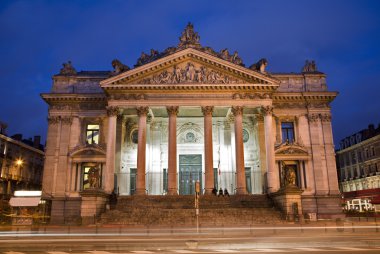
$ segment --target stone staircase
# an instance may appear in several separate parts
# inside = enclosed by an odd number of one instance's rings
[[[194,207],[194,196],[189,195],[187,196],[125,196],[119,197],[116,206],[112,209],[107,211],[101,215],[99,222],[103,224],[116,224],[136,226],[172,226],[176,227],[196,225],[196,213]],[[272,201],[265,195],[232,195],[228,197],[207,196],[200,196],[199,222],[201,226],[246,226],[258,224],[275,224],[282,223],[281,213],[273,207]]]

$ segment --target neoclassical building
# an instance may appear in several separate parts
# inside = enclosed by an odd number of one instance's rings
[[[194,195],[195,182],[199,180],[203,195],[210,194],[213,188],[227,189],[229,193],[239,195],[270,194],[279,205],[284,207],[296,202],[302,214],[316,213],[319,218],[331,218],[340,213],[340,201],[331,124],[330,102],[338,95],[327,90],[326,75],[317,70],[314,61],[307,62],[300,73],[271,73],[266,71],[267,61],[263,59],[247,68],[237,53],[231,54],[225,49],[218,52],[209,47],[203,47],[192,25],[188,24],[179,39],[179,44],[160,52],[153,50],[148,54],[142,53],[133,69],[116,60],[112,61],[113,71],[76,71],[70,62],[65,63],[59,74],[53,76],[53,86],[50,92],[41,95],[49,106],[47,144],[43,183],[43,196],[51,202],[51,214],[53,222],[64,222],[76,217],[89,217],[105,208],[109,195],[114,192],[120,195]]]

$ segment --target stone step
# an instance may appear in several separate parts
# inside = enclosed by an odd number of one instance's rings
[[[135,208],[125,212],[126,211],[112,210],[108,211],[101,216],[100,222],[107,224],[140,225],[184,225],[193,226],[196,222],[196,218],[195,209],[163,209],[151,208],[145,209],[139,208]],[[260,224],[266,224],[281,223],[281,215],[279,211],[271,208],[256,208],[252,209],[246,208],[224,208],[222,209],[200,209],[199,214],[199,221],[202,225],[215,226],[226,226]]]

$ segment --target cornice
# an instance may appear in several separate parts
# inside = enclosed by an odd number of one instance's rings
[[[43,100],[49,104],[56,102],[79,102],[83,101],[88,102],[99,102],[106,101],[106,95],[102,93],[92,94],[67,94],[47,93],[43,93],[45,94],[40,94]]]

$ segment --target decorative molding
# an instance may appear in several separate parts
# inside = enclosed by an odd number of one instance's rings
[[[48,120],[48,124],[51,125],[58,124],[60,121],[60,116],[50,116],[46,119]]]
[[[212,115],[214,107],[212,106],[202,106],[201,108],[204,116],[209,115],[213,116]]]
[[[243,107],[241,106],[232,106],[231,111],[235,117],[239,115],[243,115]]]
[[[107,113],[108,117],[116,116],[118,115],[120,111],[118,110],[120,110],[119,107],[115,106],[107,106],[106,109],[107,109]]]
[[[142,116],[147,115],[149,111],[149,107],[143,106],[138,107],[136,108],[137,114],[139,117]]]
[[[272,115],[273,113],[273,107],[271,106],[262,106],[261,109],[264,115]]]
[[[179,111],[179,107],[177,106],[168,106],[166,107],[167,111],[167,112],[169,116],[172,115],[177,115]]]

